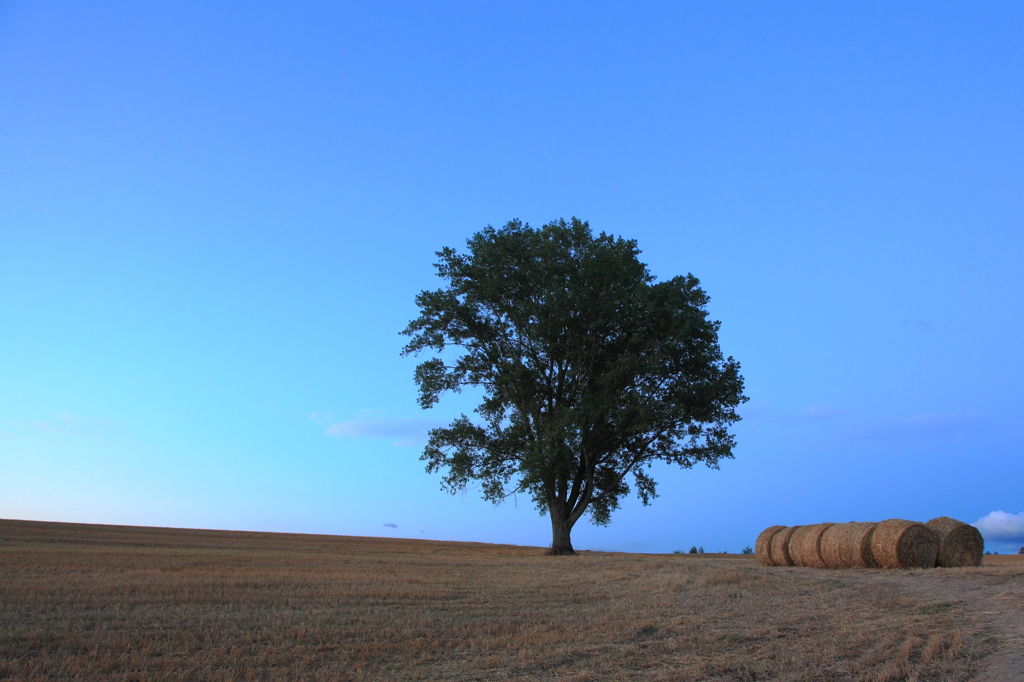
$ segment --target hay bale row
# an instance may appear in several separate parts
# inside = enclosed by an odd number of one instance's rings
[[[936,566],[939,542],[934,532],[924,524],[900,519],[890,519],[879,523],[873,534],[872,543],[872,555],[881,568],[897,569],[920,568],[931,568]]]
[[[786,528],[785,526],[771,526],[760,533],[755,543],[755,553],[759,563],[766,566],[775,565],[770,558],[770,544],[772,539],[777,532]]]
[[[829,527],[822,536],[821,545],[821,554],[826,567],[838,569],[845,568],[878,568],[872,554],[872,539],[877,524],[870,522],[837,523]]]
[[[780,566],[794,566],[789,550],[789,540],[798,527],[788,527],[780,530],[772,537],[769,547],[769,557],[771,565]]]
[[[984,542],[976,528],[947,517],[940,517],[925,524],[899,519],[891,519],[881,522],[825,523],[794,527],[772,526],[761,533],[755,544],[758,561],[765,566],[800,566],[822,568],[889,568],[896,569],[975,566],[980,565]]]
[[[789,552],[793,565],[818,568],[827,568],[822,558],[821,551],[821,542],[822,536],[827,529],[836,524],[828,523],[798,526],[791,536],[789,542]]]
[[[948,517],[940,517],[929,521],[925,524],[934,532],[939,541],[937,565],[941,567],[957,567],[980,566],[984,548],[984,540],[977,528]]]

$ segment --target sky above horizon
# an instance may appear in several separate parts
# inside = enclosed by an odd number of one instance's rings
[[[990,549],[1005,552],[1024,544],[1024,127],[1024,7],[1008,3],[711,4],[507,3],[0,2],[0,518],[342,534],[548,545],[551,525],[523,498],[494,508],[474,491],[448,496],[418,460],[428,430],[474,408],[474,394],[448,397],[432,410],[419,410],[412,374],[418,359],[398,357],[417,291],[438,287],[434,252],[517,217],[535,226],[576,215],[599,230],[637,240],[644,261],[659,279],[693,272],[710,296],[723,351],[740,361],[747,388],[735,455],[717,470],[655,468],[661,496],[646,508],[632,499],[601,529],[583,519],[572,533],[577,549],[741,551],[766,525],[947,516],[983,524]]]

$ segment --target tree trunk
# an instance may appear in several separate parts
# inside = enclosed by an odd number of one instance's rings
[[[573,522],[565,518],[560,509],[557,509],[555,505],[550,505],[549,510],[552,526],[552,536],[551,553],[555,555],[576,555],[571,543],[571,530],[574,524]]]

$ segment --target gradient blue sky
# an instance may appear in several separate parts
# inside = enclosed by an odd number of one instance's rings
[[[509,3],[0,2],[0,517],[29,519],[433,538],[546,545],[551,528],[527,500],[494,508],[476,495],[448,497],[418,459],[426,429],[473,408],[473,396],[456,396],[425,412],[416,407],[412,359],[398,357],[417,291],[437,287],[433,251],[516,217],[535,225],[574,214],[601,230],[636,239],[654,275],[696,274],[709,292],[724,351],[741,361],[749,390],[735,456],[718,471],[657,469],[661,495],[650,508],[630,501],[605,529],[581,521],[573,535],[576,547],[661,552],[691,546],[739,552],[765,525],[947,515],[973,522],[992,512],[1024,513],[1024,50],[1024,7],[1015,3]],[[1012,532],[995,548],[1016,549]]]

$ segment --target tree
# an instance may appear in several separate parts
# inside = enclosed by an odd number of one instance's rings
[[[587,222],[558,220],[536,229],[515,219],[499,230],[489,226],[467,240],[468,255],[447,247],[438,252],[437,272],[448,286],[416,296],[420,313],[402,333],[410,337],[403,356],[431,349],[451,359],[432,357],[415,369],[421,407],[430,408],[447,392],[475,386],[484,390],[477,424],[464,414],[444,428],[432,429],[422,457],[428,472],[443,472],[442,488],[454,493],[479,480],[484,498],[499,503],[514,494],[527,493],[552,522],[552,553],[572,555],[571,529],[586,511],[597,525],[605,525],[632,484],[644,506],[656,497],[656,483],[647,471],[658,460],[688,468],[699,462],[716,469],[721,458],[731,458],[735,440],[728,428],[740,419],[734,409],[746,399],[737,361],[722,356],[717,339],[720,323],[707,319],[707,297],[692,274],[657,283],[640,260],[636,242],[605,234],[593,235]]]

